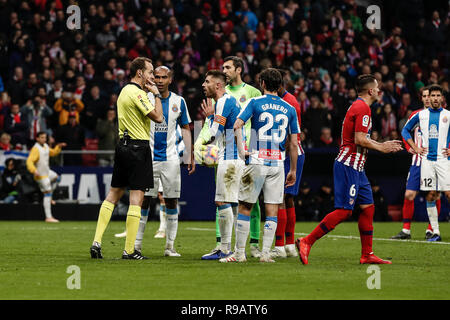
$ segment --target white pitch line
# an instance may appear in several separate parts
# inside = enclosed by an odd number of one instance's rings
[[[417,240],[398,240],[386,238],[373,238],[373,240],[398,242],[399,243],[424,243],[428,244],[433,243],[445,245],[450,245],[450,242],[433,242]],[[325,237],[341,239],[360,240],[360,236],[352,236],[332,235],[326,235]],[[217,229],[207,228],[193,228],[189,227],[185,229],[187,230],[198,231],[214,231]],[[309,234],[305,233],[294,233],[297,235],[301,235],[305,236]]]

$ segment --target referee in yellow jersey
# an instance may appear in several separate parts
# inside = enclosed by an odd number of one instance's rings
[[[140,56],[132,61],[130,68],[131,81],[121,90],[117,102],[119,135],[120,140],[115,150],[114,166],[110,190],[100,209],[93,245],[90,250],[91,258],[102,259],[101,244],[102,236],[109,222],[115,206],[123,195],[126,187],[130,188],[129,208],[127,213],[125,249],[121,258],[137,260],[148,259],[133,249],[139,225],[142,201],[146,190],[153,187],[153,175],[151,153],[149,141],[150,137],[150,126],[151,120],[159,123],[163,122],[163,117],[160,93],[154,81],[152,60]],[[152,92],[155,96],[155,106],[149,100],[146,92]]]

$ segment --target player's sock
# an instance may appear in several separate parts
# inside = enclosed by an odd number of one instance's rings
[[[438,214],[438,218],[439,217],[441,210],[441,199],[437,199],[439,200],[436,200],[436,206]],[[427,230],[433,231],[432,226],[431,228],[431,224],[428,224]]]
[[[436,234],[440,235],[438,219],[438,214],[436,206],[436,201],[427,201],[427,211],[430,223],[434,234]]]
[[[372,205],[361,211],[358,221],[358,227],[360,234],[361,243],[362,249],[362,256],[368,255],[373,252],[372,248],[373,238],[373,219],[375,207]]]
[[[275,246],[284,246],[285,242],[285,233],[286,229],[287,217],[286,209],[279,209],[277,215],[278,221],[277,225],[276,234]]]
[[[325,217],[313,231],[307,236],[303,239],[309,244],[312,245],[319,239],[334,229],[340,222],[347,220],[351,216],[352,212],[351,210],[341,209],[337,209],[332,212],[325,216]]]
[[[233,213],[233,217],[232,234],[234,230],[234,234],[236,229],[236,224],[238,212],[238,204],[236,203],[232,203],[231,206]],[[231,252],[231,243],[230,241],[229,249]]]
[[[250,229],[250,216],[248,216],[238,213],[237,221],[236,226],[236,250],[238,254],[242,254],[246,252],[245,251],[246,244]]]
[[[402,213],[403,213],[403,226],[402,231],[407,234],[410,234],[410,229],[411,223],[414,213],[414,200],[409,200],[405,199],[404,201]]]
[[[126,226],[126,231],[125,250],[128,254],[132,254],[134,251],[134,246],[139,226],[140,219],[141,213],[141,207],[139,206],[134,205],[130,205],[127,213]]]
[[[219,211],[217,207],[216,208],[216,247],[219,246],[220,246],[221,241],[221,237],[219,223]]]
[[[52,218],[51,207],[52,194],[50,193],[46,193],[48,194],[44,194],[43,201],[43,206],[46,219],[47,218]]]
[[[218,207],[219,213],[219,225],[221,236],[221,251],[226,253],[229,251],[229,247],[231,242],[232,229],[233,225],[233,212],[230,204],[226,204]]]
[[[114,204],[106,200],[104,200],[102,204],[100,209],[97,223],[96,230],[94,238],[94,242],[96,242],[100,244],[102,239],[103,234],[110,220],[113,211],[115,206]]]
[[[261,215],[259,203],[257,200],[256,202],[253,206],[252,210],[250,214],[250,244],[253,245],[258,246],[260,235],[261,219]]]
[[[174,242],[177,234],[178,222],[178,208],[172,209],[167,208],[166,211],[167,218],[166,233],[166,249],[173,249]]]
[[[160,207],[160,213],[159,211],[160,219],[160,225],[158,230],[161,231],[165,231],[166,229],[166,212],[167,208],[166,208],[165,204],[161,204]]]
[[[286,245],[293,244],[294,244],[295,239],[295,231],[296,215],[295,208],[293,207],[291,208],[287,208],[287,218],[285,236],[286,234]]]
[[[149,209],[141,209],[141,216],[140,218],[138,231],[136,237],[135,245],[134,246],[135,250],[141,251],[142,249],[142,243],[146,226],[147,220],[148,222],[148,217]]]
[[[277,226],[277,217],[266,217],[266,220],[264,225],[264,229],[262,245],[262,255],[267,254],[268,254],[272,246],[273,240],[276,232]]]

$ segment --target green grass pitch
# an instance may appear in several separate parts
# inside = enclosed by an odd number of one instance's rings
[[[309,265],[303,266],[297,258],[280,259],[274,264],[264,264],[253,258],[242,264],[222,264],[216,261],[203,261],[199,259],[215,245],[214,222],[180,222],[176,248],[182,257],[163,257],[164,239],[153,239],[158,223],[149,221],[145,235],[143,253],[151,259],[143,261],[120,260],[125,240],[114,238],[114,233],[123,232],[125,223],[121,221],[111,222],[103,238],[103,260],[90,260],[89,250],[95,231],[96,222],[63,222],[59,224],[47,224],[43,222],[1,221],[0,226],[0,299],[139,299],[162,300],[252,300],[351,299],[450,299],[450,223],[441,222],[442,243],[427,243],[424,239],[425,223],[413,223],[412,241],[392,241],[388,239],[400,230],[401,223],[374,223],[374,251],[379,257],[391,259],[394,264],[380,266],[380,289],[368,289],[367,282],[371,274],[367,273],[368,265],[359,265],[360,245],[357,223],[351,222],[343,223],[327,236],[317,242],[311,250]],[[66,272],[71,264],[80,267],[81,289],[67,289],[67,279],[72,275]],[[297,223],[296,232],[299,236],[310,232],[317,223]]]

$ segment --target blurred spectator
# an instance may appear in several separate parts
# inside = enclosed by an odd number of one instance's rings
[[[318,220],[322,220],[328,212],[334,210],[334,195],[332,186],[330,182],[328,181],[324,181],[321,185],[316,197],[317,197],[317,203],[319,210]]]
[[[0,192],[0,202],[7,203],[17,203],[17,199],[19,195],[19,184],[21,180],[21,176],[17,170],[15,160],[11,158],[5,160],[5,168],[1,176],[1,183],[2,181]]]
[[[11,143],[17,147],[18,143],[20,145],[20,149],[27,144],[27,136],[28,124],[24,115],[20,112],[20,108],[18,104],[12,104],[9,112],[6,116],[4,122],[4,130],[11,135]]]
[[[85,134],[87,138],[94,138],[96,125],[99,118],[104,118],[106,113],[107,107],[107,101],[100,96],[100,89],[98,85],[94,85],[86,95],[83,101],[85,108],[82,110],[80,122],[86,130]]]
[[[314,146],[321,148],[336,148],[339,146],[338,145],[334,140],[331,134],[331,129],[327,127],[325,127],[321,129],[321,133],[319,142]]]
[[[296,205],[297,220],[302,221],[312,221],[310,220],[319,221],[319,215],[320,211],[319,206],[317,202],[317,199],[313,193],[311,188],[307,182],[303,181],[300,186],[298,195],[296,198],[295,206]]]
[[[37,133],[42,131],[47,133],[48,137],[52,134],[52,130],[47,127],[47,120],[53,113],[53,111],[39,95],[36,95],[33,99],[28,101],[20,110],[23,115],[25,121],[29,130],[28,135],[28,147],[30,148],[35,141]]]
[[[77,119],[77,112],[71,111],[68,115],[68,123],[59,127],[56,133],[56,138],[57,142],[62,142],[67,143],[66,150],[75,151],[81,151],[85,143],[84,131],[82,127],[78,124]],[[64,165],[69,166],[80,166],[82,163],[81,158],[82,160],[81,154],[64,154],[63,160]]]
[[[13,147],[11,143],[11,135],[5,132],[2,132],[0,136],[0,150],[6,151],[10,151]]]
[[[99,139],[98,150],[106,150],[113,151],[118,142],[118,123],[116,117],[116,113],[115,109],[109,109],[107,112],[106,119],[99,119],[97,123],[96,130],[97,135]],[[112,166],[113,164],[114,154],[99,154],[97,157],[100,166]]]
[[[316,148],[320,143],[321,131],[323,127],[331,127],[331,115],[326,108],[324,108],[317,96],[312,96],[310,108],[305,112],[303,119],[304,126],[307,138],[311,142]]]
[[[388,213],[388,208],[386,200],[379,185],[377,180],[372,180],[371,183],[373,197],[375,209],[374,216],[374,221],[391,221],[391,219]]]
[[[381,119],[381,129],[382,127],[381,134],[382,138],[387,138],[392,130],[397,130],[397,120],[395,115],[390,104],[385,104],[383,108],[383,115]]]
[[[62,92],[62,97],[55,102],[54,107],[55,112],[59,113],[59,125],[61,126],[67,124],[69,117],[69,113],[74,115],[77,123],[79,123],[80,113],[84,108],[83,102],[73,97],[73,93],[68,91]]]

